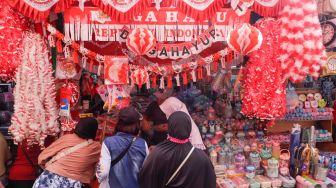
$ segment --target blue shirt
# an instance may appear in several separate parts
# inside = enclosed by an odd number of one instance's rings
[[[96,174],[98,179],[100,183],[100,188],[106,188],[110,187],[117,188],[139,188],[138,178],[140,170],[145,159],[148,153],[148,148],[144,139],[138,138],[135,140],[125,155],[118,163],[111,167],[111,162],[119,156],[122,151],[126,149],[129,144],[131,143],[134,136],[129,134],[119,132],[114,136],[106,138],[103,143],[100,160],[98,165]]]

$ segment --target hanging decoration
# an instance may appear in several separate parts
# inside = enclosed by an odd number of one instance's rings
[[[128,64],[128,57],[126,56],[107,56],[105,57],[104,74],[105,84],[108,85],[123,84],[127,84],[128,82],[128,69],[129,71]]]
[[[198,36],[205,32],[210,28],[209,24],[211,21],[211,27],[215,27],[215,33],[216,41],[226,41],[228,33],[237,25],[243,23],[249,23],[251,12],[251,10],[247,10],[246,14],[239,16],[230,8],[222,8],[216,11],[214,15],[204,20],[196,20],[190,17],[173,7],[163,7],[159,10],[157,10],[153,7],[149,7],[142,10],[139,14],[134,16],[131,20],[123,21],[117,21],[105,14],[97,7],[85,7],[84,11],[82,11],[77,7],[72,7],[64,12],[64,31],[65,35],[75,41],[125,41],[126,37],[121,37],[123,33],[126,34],[124,27],[135,29],[136,28],[145,28],[151,31],[158,42],[190,42],[195,40],[199,40]]]
[[[213,62],[217,63],[218,60],[227,55],[230,54],[227,48],[224,49],[206,57],[197,59],[195,62],[184,61],[182,60],[178,62],[178,63],[182,65],[183,70],[181,71],[190,71],[195,70],[195,66],[198,67],[202,67],[206,65],[206,64],[213,63]],[[83,47],[80,47],[80,45],[70,39],[67,39],[69,44],[71,44],[70,47],[79,52],[82,56],[82,60],[88,61],[87,60],[87,58],[98,61],[99,65],[104,65],[106,61],[105,60],[108,56],[106,57],[102,55],[98,54]],[[174,74],[172,65],[168,65],[160,66],[156,63],[151,62],[147,60],[146,59],[148,65],[145,66],[146,70],[149,70],[150,74],[155,73],[153,74],[163,75],[161,70],[164,70],[165,74]],[[64,35],[58,31],[52,26],[48,24],[45,25],[50,34],[56,37],[58,41],[64,41]],[[93,71],[93,73],[97,73],[97,70]],[[103,69],[106,70],[106,64]],[[87,67],[82,65],[83,67],[87,69]],[[125,58],[128,60],[128,57]]]
[[[138,55],[144,55],[152,49],[154,48],[156,42],[155,37],[154,37],[152,32],[147,29],[141,28],[136,28],[138,29],[133,29],[128,36],[126,42],[126,44],[129,50]]]
[[[253,26],[249,24],[244,24],[239,27],[235,28],[234,30],[230,32],[227,39],[228,45],[231,49],[240,54],[246,55],[260,48],[263,38],[261,33],[258,29]]]
[[[285,4],[287,3],[287,0],[256,0],[251,8],[251,9],[258,14],[265,17],[278,17]]]
[[[108,96],[103,108],[109,112],[113,110],[114,108],[119,109],[125,108],[125,107],[129,106],[130,102],[130,95],[131,87],[127,86],[129,85],[113,84],[115,85],[107,85],[107,90]]]
[[[227,2],[226,0],[172,0],[176,8],[183,12],[187,15],[197,20],[202,20],[210,18],[214,16],[215,16],[217,10],[218,10],[224,7]]]
[[[286,103],[285,84],[282,75],[282,70],[280,64],[277,59],[279,47],[280,25],[279,21],[271,18],[266,18],[256,23],[256,27],[260,30],[264,38],[261,48],[253,52],[249,56],[249,61],[246,66],[243,76],[242,85],[244,92],[242,102],[242,113],[247,116],[253,118],[268,119],[273,120],[277,118],[283,117],[286,111]]]
[[[231,0],[231,7],[235,12],[238,16],[242,16],[242,15],[246,14],[247,10],[253,5],[255,0]]]
[[[135,16],[139,14],[143,10],[147,7],[149,7],[149,1],[147,0],[92,0],[93,4],[101,9],[111,17],[111,19],[118,21],[128,21]]]
[[[133,70],[131,74],[131,78],[133,83],[137,85],[138,85],[139,88],[141,88],[143,84],[147,83],[148,79],[149,81],[149,76],[147,71],[141,68],[136,68],[138,69]]]
[[[316,78],[319,76],[320,67],[326,63],[326,54],[322,39],[322,31],[318,17],[316,1],[312,0],[291,0],[286,5],[281,13],[280,17],[281,25],[280,24],[281,32],[281,36],[280,40],[281,48],[279,58],[281,62],[281,66],[284,72],[284,78],[288,78],[293,82],[300,82],[304,80],[308,74]]]
[[[0,57],[0,80],[5,81],[13,80],[17,66],[21,63],[22,57],[22,37],[23,33],[27,28],[28,23],[26,19],[15,12],[10,8],[6,2],[0,0],[0,52],[1,50]]]
[[[59,125],[57,121],[58,117],[57,113],[58,111],[55,96],[55,85],[53,75],[52,77],[53,71],[48,56],[48,50],[43,40],[39,34],[35,33],[27,33],[23,41],[24,49],[22,63],[18,68],[16,76],[16,85],[14,91],[14,98],[15,102],[14,107],[14,112],[9,130],[13,136],[14,142],[19,143],[26,139],[28,145],[38,144],[43,147],[44,141],[48,135],[56,135],[59,131]]]
[[[36,21],[43,21],[47,20],[51,10],[55,11],[56,12],[61,12],[65,10],[70,7],[74,0],[6,0],[14,9],[18,11],[25,16],[30,18]]]

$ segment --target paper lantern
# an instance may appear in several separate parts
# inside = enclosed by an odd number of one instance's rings
[[[227,39],[228,45],[230,48],[236,52],[241,54],[246,55],[253,51],[257,50],[261,46],[263,38],[261,32],[256,28],[246,23],[240,26],[241,27],[236,28],[230,32]]]
[[[154,48],[156,41],[155,37],[154,36],[151,31],[148,30],[143,28],[139,28],[132,30],[132,31],[129,35],[126,42],[128,49],[138,55],[143,55],[150,51],[150,50]]]
[[[139,68],[132,72],[131,77],[131,78],[133,82],[134,83],[140,87],[148,81],[149,77],[148,72],[145,70],[141,68]]]

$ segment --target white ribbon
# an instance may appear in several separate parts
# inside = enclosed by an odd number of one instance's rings
[[[159,87],[160,89],[164,89],[165,87],[164,83],[164,79],[163,74],[160,79],[160,86]]]

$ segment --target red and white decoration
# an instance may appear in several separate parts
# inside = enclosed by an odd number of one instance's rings
[[[278,55],[278,49],[280,30],[280,22],[271,18],[268,18],[256,23],[256,26],[264,36],[264,41],[260,49],[253,52],[250,55],[249,61],[246,66],[242,82],[244,90],[243,98],[242,113],[249,117],[264,119],[273,119],[281,117],[286,113],[286,103],[285,84],[282,75],[282,70],[277,59]]]
[[[108,85],[123,84],[127,84],[128,82],[128,69],[129,71],[128,64],[128,57],[126,56],[106,56],[105,59],[104,70],[104,74],[105,84]]]
[[[135,70],[131,73],[131,78],[132,82],[140,87],[144,84],[149,80],[149,75],[147,71],[141,68],[139,68]]]
[[[58,115],[58,110],[55,97],[55,86],[52,67],[49,61],[48,50],[43,40],[39,34],[33,33],[27,33],[23,42],[24,50],[22,63],[18,68],[16,76],[16,85],[14,91],[14,98],[15,102],[14,109],[15,110],[12,118],[12,122],[9,130],[13,136],[15,143],[19,143],[26,140],[28,145],[37,144],[43,147],[45,138],[49,135],[55,135],[59,132]]]
[[[229,33],[227,41],[228,42],[228,46],[233,50],[238,53],[246,55],[256,50],[261,46],[263,39],[261,32],[256,28],[255,27],[250,25],[251,24],[244,24],[239,27],[235,28],[234,30]]]
[[[36,21],[42,21],[47,20],[51,10],[53,10],[56,12],[60,12],[70,7],[74,0],[6,0],[13,8],[17,10],[22,14]]]
[[[252,10],[260,15],[264,16],[265,17],[278,17],[280,12],[283,8],[287,1],[288,0],[255,0],[255,1],[252,7]]]
[[[326,55],[324,46],[322,40],[322,31],[318,17],[316,1],[312,0],[290,0],[286,5],[281,13],[280,17],[281,25],[280,24],[281,32],[280,42],[281,46],[280,56],[281,66],[284,71],[284,77],[289,79],[294,82],[299,82],[304,80],[308,74],[312,75],[316,79],[319,75],[320,68],[326,63]]]
[[[27,28],[27,20],[9,7],[7,3],[3,1],[0,1],[0,53],[0,80],[4,81],[13,80],[17,66],[21,63],[22,57],[22,37],[23,33]]]
[[[156,43],[156,40],[152,32],[146,29],[142,28],[139,28],[132,30],[127,39],[126,44],[129,50],[130,50],[136,54],[139,55],[144,55],[152,49],[153,49]]]
[[[149,1],[147,0],[92,0],[92,3],[96,6],[100,8],[112,18],[113,20],[122,21],[128,20],[132,18],[143,10],[147,7],[149,7]]]
[[[189,16],[193,18],[198,20],[202,20],[210,18],[215,15],[215,12],[223,7],[227,1],[225,0],[175,0],[174,3],[177,8]]]

